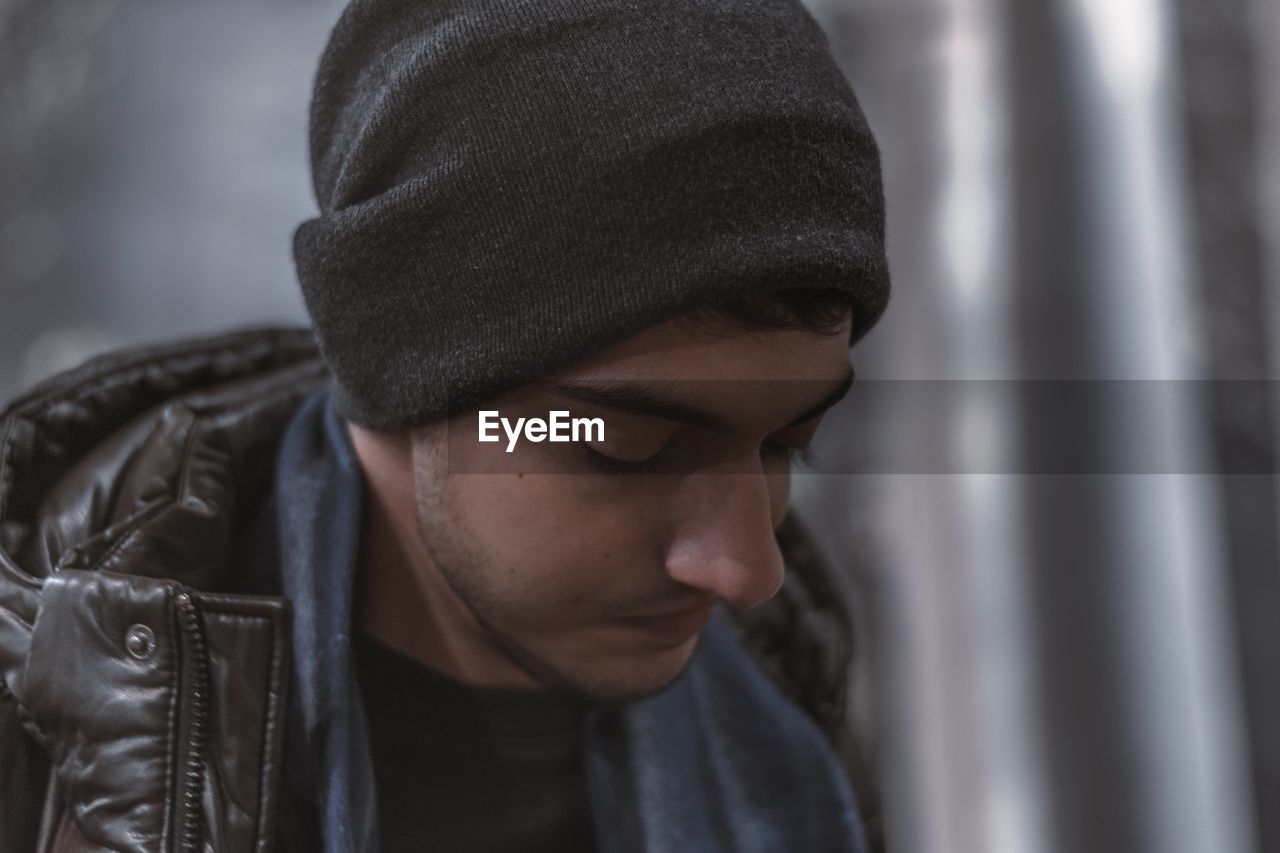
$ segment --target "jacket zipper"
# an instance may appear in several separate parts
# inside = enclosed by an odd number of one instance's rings
[[[178,613],[184,663],[188,673],[183,704],[184,722],[187,728],[186,749],[179,775],[180,795],[178,802],[181,812],[177,827],[175,850],[199,853],[202,849],[202,797],[208,729],[209,678],[205,639],[198,609],[192,595],[184,590],[175,597]]]

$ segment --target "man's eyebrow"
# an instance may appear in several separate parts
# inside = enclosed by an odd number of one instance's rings
[[[797,426],[821,415],[842,400],[849,392],[855,380],[855,372],[851,366],[847,373],[831,391],[822,399],[787,424],[786,428]]]
[[[581,381],[559,382],[544,381],[537,384],[550,393],[599,407],[635,414],[658,417],[716,431],[730,433],[737,431],[735,426],[717,414],[698,407],[668,393],[668,389],[696,380],[666,380],[642,385],[637,382],[613,381],[603,385]],[[851,367],[848,372],[827,395],[789,422],[784,429],[796,426],[817,417],[843,399],[848,393],[855,379],[855,372]]]

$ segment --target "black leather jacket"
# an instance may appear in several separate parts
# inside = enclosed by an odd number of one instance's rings
[[[290,603],[282,597],[245,594],[241,581],[254,541],[247,524],[269,491],[275,454],[283,429],[301,402],[328,382],[328,374],[307,329],[266,329],[115,353],[45,382],[14,402],[0,416],[0,853],[39,851],[260,851],[274,850],[290,654]],[[851,651],[848,610],[797,520],[789,518],[778,535],[790,571],[776,599],[738,616],[741,636],[767,671],[816,718],[848,762],[865,811],[869,795],[843,721]]]

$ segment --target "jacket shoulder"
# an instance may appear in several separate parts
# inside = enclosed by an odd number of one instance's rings
[[[0,412],[0,564],[11,578],[16,574],[39,579],[65,568],[106,570],[153,576],[179,566],[184,581],[201,588],[217,587],[230,536],[224,524],[265,491],[270,457],[287,420],[302,400],[326,380],[327,372],[307,329],[260,329],[117,351],[39,384]]]
[[[0,820],[0,850],[131,848],[162,835],[182,805],[173,780],[223,792],[236,812],[207,821],[217,849],[241,849],[245,833],[267,833],[278,745],[278,704],[288,667],[287,609],[282,602],[218,593],[235,571],[240,523],[268,490],[278,440],[297,406],[328,379],[308,330],[267,328],[111,353],[36,386],[0,411],[0,768],[0,816],[19,814],[23,820]],[[186,623],[177,618],[181,602],[199,602],[198,615]],[[248,662],[235,668],[222,665],[232,659]]]

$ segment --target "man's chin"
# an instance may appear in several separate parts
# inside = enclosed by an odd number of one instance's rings
[[[568,686],[575,692],[592,701],[604,703],[626,703],[635,702],[650,698],[663,692],[672,686],[682,676],[688,665],[687,659],[684,665],[674,673],[654,678],[619,679],[615,677],[589,681],[581,679],[578,684]]]
[[[558,663],[542,660],[534,667],[527,667],[543,683],[571,691],[591,701],[607,703],[623,703],[639,701],[661,693],[677,682],[687,669],[693,657],[694,641],[686,645],[661,652],[651,652],[637,657]]]

